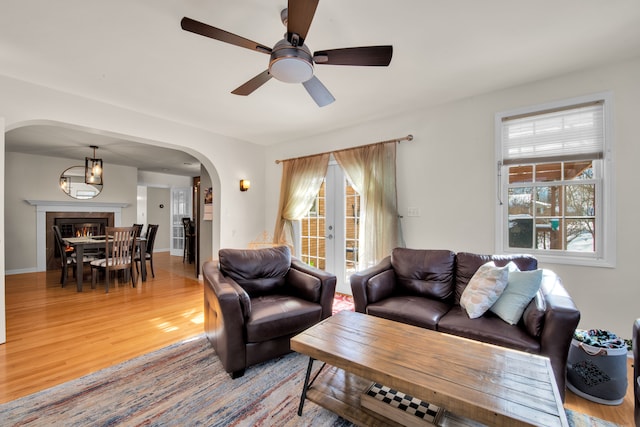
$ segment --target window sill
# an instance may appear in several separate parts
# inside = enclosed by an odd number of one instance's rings
[[[540,263],[572,265],[600,268],[616,268],[615,260],[608,260],[601,258],[596,258],[581,256],[574,256],[566,254],[551,254],[540,251],[523,249],[521,250],[516,250],[512,249],[504,251],[507,254],[514,254],[525,253],[533,255]]]

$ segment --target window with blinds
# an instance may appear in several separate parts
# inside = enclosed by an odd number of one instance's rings
[[[529,252],[541,257],[549,256],[551,261],[558,261],[558,258],[584,261],[597,260],[604,261],[611,245],[611,228],[605,224],[605,218],[612,217],[605,203],[611,196],[606,192],[610,167],[605,164],[608,147],[606,120],[607,101],[601,97],[583,102],[560,104],[545,108],[496,115],[499,184],[498,246],[505,252]]]

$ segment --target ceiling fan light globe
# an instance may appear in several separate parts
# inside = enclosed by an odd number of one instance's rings
[[[280,81],[288,83],[302,83],[307,81],[313,77],[313,59],[310,51],[305,45],[294,47],[284,38],[274,46],[271,56],[269,66],[269,73],[275,78]]]
[[[269,72],[273,75],[272,76],[280,81],[288,83],[302,83],[307,81],[313,77],[313,68],[312,64],[298,58],[292,57],[294,58],[280,58],[270,64]]]

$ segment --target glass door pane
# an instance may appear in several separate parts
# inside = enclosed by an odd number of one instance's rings
[[[360,196],[347,181],[340,167],[336,164],[331,164],[329,168],[325,179],[313,205],[306,216],[301,220],[300,235],[300,251],[303,262],[335,274],[337,278],[337,292],[351,294],[349,276],[357,270],[359,241]]]
[[[182,221],[182,218],[187,217],[192,218],[192,202],[191,187],[186,187],[184,188],[172,188],[171,195],[171,214],[172,224],[170,248],[171,255],[178,256],[183,256],[184,252],[184,229]]]
[[[326,218],[326,201],[325,197],[326,179],[322,185],[312,207],[307,214],[301,221],[301,257],[302,261],[310,265],[326,271],[326,240],[325,236]]]

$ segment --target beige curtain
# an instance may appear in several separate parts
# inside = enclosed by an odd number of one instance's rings
[[[281,183],[279,207],[274,234],[274,243],[293,246],[293,221],[300,220],[309,211],[326,175],[329,161],[329,153],[319,155],[283,161],[283,170]]]
[[[343,169],[361,198],[358,262],[358,269],[362,270],[375,264],[390,254],[393,248],[403,245],[397,208],[396,171],[396,142],[389,142],[340,151],[332,153],[336,160]]]

